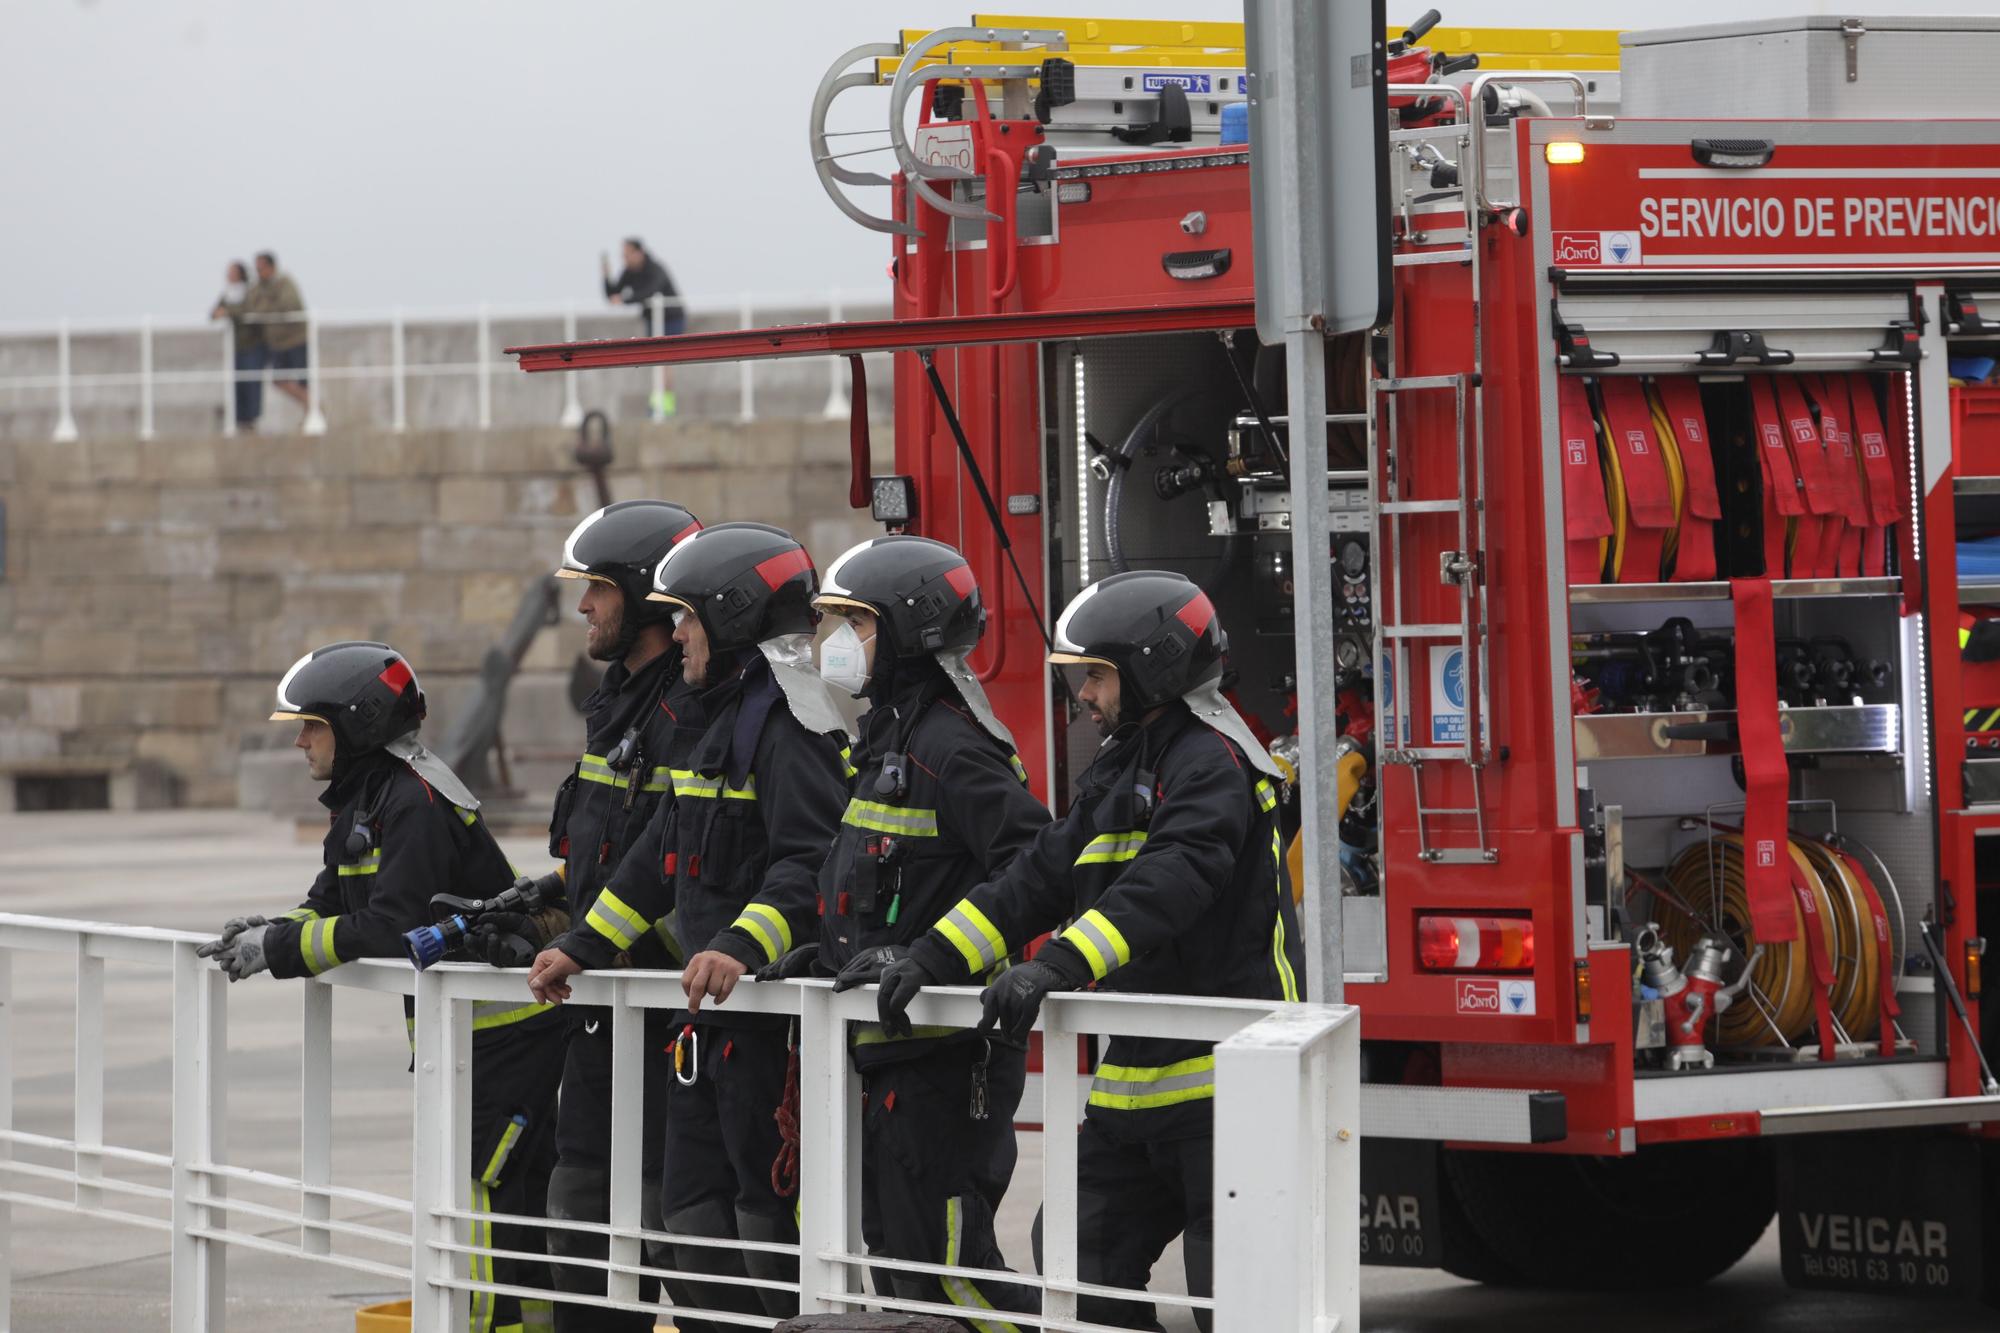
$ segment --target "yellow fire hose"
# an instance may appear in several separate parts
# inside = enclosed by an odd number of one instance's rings
[[[1750,990],[1720,1016],[1717,1044],[1747,1048],[1770,1046],[1782,1039],[1795,1045],[1812,1025],[1814,980],[1804,914],[1794,903],[1795,938],[1761,945],[1754,935],[1744,875],[1742,840],[1738,834],[1717,832],[1712,842],[1693,843],[1674,860],[1665,874],[1672,895],[1660,895],[1654,908],[1664,936],[1682,959],[1704,934],[1722,934],[1750,965]],[[1814,917],[1835,973],[1829,1001],[1835,1018],[1850,1041],[1869,1041],[1879,1029],[1880,958],[1873,941],[1874,921],[1866,893],[1847,863],[1822,842],[1795,835],[1787,848],[1815,909]]]

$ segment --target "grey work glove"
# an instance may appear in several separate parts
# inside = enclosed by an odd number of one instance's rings
[[[818,943],[808,943],[790,950],[774,961],[758,968],[754,974],[754,980],[758,982],[773,982],[802,978],[815,974],[819,947]]]
[[[268,925],[268,919],[260,915],[247,915],[229,918],[223,926],[219,939],[220,944],[228,944],[248,929]]]
[[[201,946],[197,950],[198,956],[213,957],[232,983],[269,969],[265,948],[265,940],[270,927],[267,922],[245,927],[233,934]]]
[[[908,957],[908,947],[897,945],[886,945],[866,949],[855,955],[838,973],[833,989],[838,993],[862,986],[879,983],[886,968]]]

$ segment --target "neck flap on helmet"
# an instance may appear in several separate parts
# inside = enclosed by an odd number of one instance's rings
[[[444,761],[422,744],[416,731],[411,731],[383,745],[383,750],[405,762],[434,789],[455,805],[467,810],[478,810],[480,801]]]
[[[933,656],[957,690],[966,706],[981,727],[1012,752],[1018,749],[1010,731],[998,718],[975,672],[970,668],[967,661],[971,648],[939,651]]]
[[[1237,744],[1254,767],[1272,779],[1283,780],[1282,772],[1240,715],[1221,693],[1219,676],[1206,681],[1184,694],[1182,698],[1196,719]]]
[[[757,648],[767,661],[794,718],[810,732],[847,734],[846,725],[834,702],[831,692],[818,671],[813,658],[813,633],[780,634],[758,643]]]

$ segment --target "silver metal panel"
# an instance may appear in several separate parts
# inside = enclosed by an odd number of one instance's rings
[[[2000,23],[1991,18],[1865,17],[1852,44],[1853,80],[1849,81],[1850,41],[1838,17],[1824,15],[1624,35],[1622,115],[1641,118],[1714,115],[1723,107],[1731,117],[1864,118],[1975,117],[2000,113],[2000,87],[1990,75],[2000,57]]]
[[[1984,1123],[2000,1120],[2000,1096],[1992,1096],[1804,1108],[1766,1112],[1762,1117],[1762,1133],[1766,1136]]]
[[[1363,1137],[1444,1141],[1458,1140],[1488,1143],[1531,1144],[1528,1102],[1531,1092],[1509,1089],[1448,1088],[1364,1083],[1361,1088]]]
[[[1912,1102],[1940,1099],[1945,1093],[1945,1066],[1936,1060],[1863,1065],[1801,1066],[1640,1078],[1635,1085],[1635,1119],[1641,1121],[1754,1111],[1765,1113],[1793,1108]]]
[[[1574,719],[1578,760],[1683,757],[1730,752],[1735,743],[1674,736],[1672,728],[1734,718],[1734,712],[1697,710],[1671,713],[1593,714]],[[1780,726],[1787,753],[1857,752],[1894,753],[1901,747],[1900,707],[1892,704],[1875,705],[1789,708],[1780,711]]]
[[[1640,603],[1657,608],[1685,601],[1728,601],[1732,595],[1728,581],[1682,583],[1573,585],[1570,590],[1571,606]],[[1817,579],[1784,579],[1772,581],[1773,595],[1778,598],[1888,597],[1901,596],[1901,578],[1891,577],[1875,578]],[[2000,491],[2000,479],[1995,479],[1995,489]]]
[[[1661,369],[1663,363],[1643,360],[1650,357],[1687,358],[1709,349],[1720,330],[1754,330],[1762,333],[1770,347],[1798,354],[1801,364],[1795,369],[1820,371],[1845,365],[1859,370],[1873,367],[1872,351],[1886,346],[1892,322],[1909,318],[1908,296],[1895,292],[1830,291],[1808,295],[1759,293],[1740,294],[1659,292],[1614,294],[1572,290],[1558,298],[1563,318],[1588,330],[1593,350],[1617,354],[1627,363],[1612,370],[1638,374]]]
[[[1342,906],[1344,968],[1351,978],[1356,973],[1371,975],[1374,980],[1386,979],[1388,972],[1386,956],[1385,904],[1381,896],[1343,896],[1340,900]]]

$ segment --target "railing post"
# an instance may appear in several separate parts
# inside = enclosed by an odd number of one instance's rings
[[[140,420],[138,436],[142,440],[152,440],[155,434],[154,409],[154,377],[152,316],[143,316],[140,331],[140,381],[141,403]]]
[[[406,395],[406,355],[404,315],[399,306],[392,313],[391,331],[392,397],[392,432],[403,433],[407,428]]]
[[[648,401],[648,415],[651,420],[660,421],[666,418],[665,406],[666,394],[666,368],[662,365],[654,365],[651,372],[651,384]],[[657,293],[648,298],[648,325],[651,336],[657,338],[664,337],[664,314],[666,303],[664,295]]]
[[[1259,1333],[1278,1328],[1347,1333],[1358,1331],[1359,1073],[1358,1014],[1346,1006],[1291,1005],[1251,1025],[1216,1047],[1214,1289],[1217,1333]]]
[[[480,303],[478,314],[478,366],[477,377],[478,399],[478,426],[482,431],[490,429],[492,423],[491,388],[490,313],[487,303]]]
[[[226,319],[221,322],[223,375],[222,416],[224,438],[234,438],[238,432],[236,409],[236,392],[239,376],[235,363],[235,338],[233,321]]]
[[[71,356],[69,322],[65,319],[58,324],[58,419],[52,435],[53,443],[69,443],[78,440],[78,430],[72,413],[71,392]]]
[[[848,365],[845,357],[829,357],[828,361],[829,371],[829,394],[821,415],[828,420],[847,419],[851,405],[847,387]],[[837,290],[830,293],[828,323],[838,324],[842,318],[842,307],[840,295]]]
[[[73,1128],[75,1172],[78,1178],[73,1198],[79,1210],[89,1211],[103,1207],[102,1191],[92,1181],[101,1178],[104,1117],[104,963],[88,952],[90,937],[84,933],[72,937],[76,948],[75,1028]]]
[[[13,1130],[13,1093],[12,952],[0,947],[0,1165],[10,1161],[12,1156],[11,1140],[5,1136]],[[11,1326],[11,1269],[13,1252],[10,1203],[0,1198],[0,1333],[7,1333]]]
[[[739,363],[739,417],[744,423],[755,420],[754,385],[754,361],[746,359]],[[747,296],[742,299],[740,306],[740,328],[747,329],[752,326],[753,310],[751,299]]]
[[[470,1113],[470,1012],[452,1004],[447,988],[448,974],[436,971],[418,973],[416,998],[415,1105],[412,1152],[412,1333],[455,1333],[468,1325],[469,1295],[439,1282],[464,1277],[468,1269],[461,1256],[437,1246],[453,1242],[461,1229],[455,1218],[439,1216],[439,1209],[464,1210],[469,1202],[468,1141]]]
[[[326,1194],[313,1192],[312,1187],[332,1184],[332,1043],[333,987],[310,981],[302,985],[301,1060],[301,1185],[301,1212],[305,1222],[301,1235],[301,1247],[306,1254],[323,1255],[331,1253],[331,1232],[313,1224],[331,1219],[331,1198]]]
[[[578,376],[573,373],[562,373],[561,378],[564,385],[564,406],[558,424],[567,428],[575,428],[581,425],[584,416],[580,403]],[[564,342],[573,343],[577,340],[575,307],[573,303],[566,307],[564,318]]]
[[[1077,1213],[1078,1136],[1076,1129],[1082,1113],[1082,1086],[1077,1072],[1078,1052],[1076,1033],[1067,1025],[1068,1000],[1053,996],[1042,1008],[1043,1051],[1044,1205],[1042,1216],[1043,1240],[1042,1269],[1045,1280],[1052,1285],[1043,1295],[1042,1317],[1052,1320],[1076,1319],[1076,1293],[1053,1289],[1053,1284],[1079,1281]]]
[[[854,1303],[821,1296],[825,1293],[855,1293],[855,1274],[848,1264],[822,1255],[854,1253],[848,1203],[851,1185],[849,1143],[855,1098],[847,1080],[849,1065],[844,1022],[835,1016],[832,991],[827,984],[793,983],[799,988],[801,1007],[798,1030],[800,1107],[815,1109],[802,1116],[799,1158],[800,1304],[801,1313],[832,1313],[854,1309]]]
[[[173,978],[172,1153],[170,1271],[170,1328],[173,1333],[202,1333],[224,1327],[224,1295],[226,1284],[226,1246],[191,1234],[220,1216],[194,1200],[204,1192],[219,1198],[224,1193],[221,1178],[209,1179],[204,1170],[224,1155],[225,1069],[227,1030],[223,974],[197,958],[193,942],[173,945]]]
[[[301,428],[303,434],[310,436],[324,436],[327,428],[322,409],[322,384],[324,373],[318,339],[318,320],[309,311],[306,315],[307,339],[307,412]]]
[[[614,996],[610,1011],[612,1059],[611,1108],[609,1156],[610,1187],[607,1217],[614,1229],[635,1232],[642,1226],[644,1056],[644,1010],[630,1007],[625,986],[614,983]],[[608,1238],[607,1259],[613,1265],[636,1265],[643,1260],[643,1245],[636,1235],[614,1235]],[[638,1274],[613,1270],[607,1272],[605,1291],[608,1298],[637,1302],[641,1296]]]

